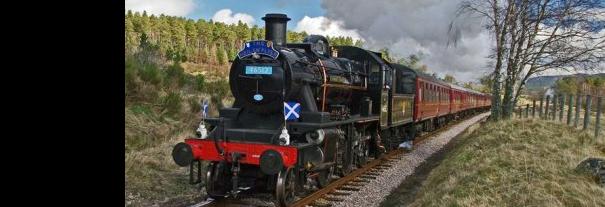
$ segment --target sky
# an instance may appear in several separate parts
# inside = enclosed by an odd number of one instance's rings
[[[260,19],[267,13],[285,13],[292,19],[288,24],[288,29],[299,32],[304,31],[310,34],[337,36],[347,36],[364,41],[367,48],[374,50],[387,47],[395,56],[404,57],[414,54],[420,54],[422,63],[427,65],[430,72],[435,72],[442,77],[446,74],[453,75],[459,82],[477,81],[480,77],[489,73],[491,67],[487,64],[492,42],[488,33],[482,27],[481,19],[456,15],[458,4],[463,0],[300,0],[125,0],[126,10],[141,11],[145,10],[151,14],[162,14],[198,19],[202,18],[230,24],[240,21],[248,24],[263,27],[265,23]],[[449,30],[451,24],[454,29]],[[451,43],[455,40],[456,44]]]

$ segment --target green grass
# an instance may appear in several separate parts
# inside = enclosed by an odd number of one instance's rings
[[[529,119],[525,120],[516,119],[495,123],[489,123],[469,136],[461,137],[460,144],[447,154],[441,165],[437,166],[430,174],[410,206],[605,206],[605,190],[588,177],[577,173],[574,170],[577,164],[588,157],[605,157],[605,144],[601,141],[596,141],[591,131],[583,132],[567,127],[562,123]],[[398,206],[404,203],[395,196],[391,197],[381,204],[387,206]]]

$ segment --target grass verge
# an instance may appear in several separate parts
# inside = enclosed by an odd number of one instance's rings
[[[576,164],[589,157],[605,157],[605,144],[595,139],[591,133],[578,131],[559,123],[529,119],[527,120],[512,120],[488,124],[468,136],[461,137],[460,144],[447,154],[441,164],[432,170],[416,197],[410,206],[605,206],[605,189],[596,184],[592,178],[575,172]],[[380,205],[385,206],[399,206],[406,203],[402,197],[392,195]]]

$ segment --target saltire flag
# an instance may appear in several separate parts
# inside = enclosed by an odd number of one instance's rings
[[[300,116],[301,107],[300,103],[292,102],[284,102],[284,116],[285,120],[295,120],[299,118]]]
[[[202,111],[201,109],[202,117],[205,118],[206,118],[208,113],[208,101],[204,100],[202,103]]]

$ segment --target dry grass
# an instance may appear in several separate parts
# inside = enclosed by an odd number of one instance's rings
[[[188,184],[188,168],[182,168],[177,166],[172,159],[171,152],[174,145],[187,137],[193,136],[201,119],[200,104],[201,100],[211,100],[209,111],[211,117],[217,117],[220,106],[231,105],[233,99],[230,94],[227,77],[228,65],[218,66],[183,63],[160,63],[156,61],[146,62],[138,58],[127,56],[125,60],[125,163],[125,198],[127,206],[172,206],[185,204],[187,201],[201,196],[199,189]],[[200,76],[194,75],[201,72],[207,72]]]
[[[174,145],[184,139],[182,138],[193,136],[191,133],[185,133],[174,137],[168,141],[156,146],[137,151],[133,151],[125,153],[125,179],[126,187],[125,192],[126,206],[145,206],[158,205],[165,206],[168,201],[181,200],[185,201],[200,197],[202,194],[196,186],[193,186],[188,183],[188,168],[183,168],[176,165],[172,159],[171,152]]]
[[[208,80],[209,81],[216,81],[222,79],[227,79],[228,77],[229,71],[231,64],[220,65],[206,64],[199,64],[188,62],[184,62],[186,63],[181,63],[181,65],[185,70],[185,72],[194,75],[201,74],[205,76]]]
[[[563,124],[529,119],[530,120],[514,120],[488,124],[469,136],[463,137],[460,145],[448,154],[445,160],[431,172],[415,200],[410,206],[605,206],[605,189],[600,187],[590,178],[576,173],[574,169],[578,163],[588,157],[605,157],[605,144],[601,141],[597,142],[591,133],[582,132],[567,127]]]

